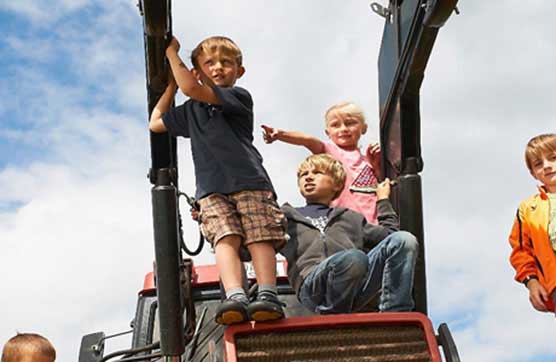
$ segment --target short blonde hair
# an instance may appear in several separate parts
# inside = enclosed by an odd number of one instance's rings
[[[550,153],[556,153],[556,134],[552,133],[547,134],[543,134],[533,137],[528,143],[526,147],[525,154],[525,158],[526,164],[530,172],[532,172],[534,160],[541,159],[545,156]]]
[[[315,169],[331,177],[336,185],[340,186],[340,190],[334,195],[334,199],[340,195],[345,185],[346,175],[345,171],[341,163],[327,154],[316,154],[308,157],[298,166],[297,175],[298,183],[302,172]]]
[[[336,115],[341,114],[347,115],[357,119],[363,124],[366,124],[364,113],[361,107],[360,107],[351,101],[344,101],[339,103],[335,104],[328,109],[325,114],[325,125],[328,125],[329,118]]]
[[[236,61],[239,66],[243,65],[242,64],[242,53],[239,47],[229,38],[222,36],[212,36],[201,41],[191,53],[191,61],[194,67],[198,67],[199,65],[197,59],[202,54],[210,54],[219,51],[225,54],[231,55]]]
[[[18,362],[22,360],[26,360],[37,355],[40,355],[55,361],[56,357],[56,352],[52,344],[44,337],[38,334],[30,333],[19,333],[10,339],[4,346],[1,359],[1,362]]]

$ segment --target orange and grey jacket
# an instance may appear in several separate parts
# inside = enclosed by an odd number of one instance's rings
[[[539,187],[540,193],[535,195],[524,201],[519,206],[509,239],[512,249],[510,261],[516,271],[515,280],[522,283],[527,276],[537,276],[541,285],[550,293],[556,288],[556,255],[552,248],[549,238],[548,232],[549,214],[549,200],[544,188]]]

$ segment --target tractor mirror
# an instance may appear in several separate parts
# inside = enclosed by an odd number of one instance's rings
[[[79,355],[79,362],[99,362],[103,358],[105,334],[102,332],[96,332],[83,336],[82,338]]]

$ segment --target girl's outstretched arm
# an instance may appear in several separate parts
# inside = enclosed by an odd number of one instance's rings
[[[266,125],[262,125],[263,133],[263,138],[266,143],[271,143],[277,140],[287,143],[296,145],[300,145],[305,147],[310,150],[313,154],[317,154],[324,153],[325,148],[323,142],[319,139],[315,137],[299,132],[295,131],[287,131],[279,129],[274,128]]]

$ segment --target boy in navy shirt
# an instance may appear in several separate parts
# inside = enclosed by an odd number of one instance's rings
[[[191,53],[192,69],[187,68],[178,55],[180,45],[175,37],[165,51],[172,71],[168,86],[153,110],[149,127],[154,132],[168,131],[171,135],[190,138],[196,178],[196,197],[199,201],[203,234],[215,249],[216,262],[227,298],[218,308],[215,318],[218,323],[225,324],[239,323],[247,320],[264,321],[279,319],[285,315],[276,294],[276,251],[285,244],[285,218],[275,200],[275,193],[267,173],[262,164],[262,157],[253,145],[253,101],[248,91],[234,84],[244,73],[241,51],[233,41],[224,37],[211,37],[202,41]],[[246,293],[242,286],[242,265],[238,251],[243,244],[250,251],[259,288],[256,300],[249,303]],[[190,98],[183,105],[173,108],[171,106],[177,87]]]

